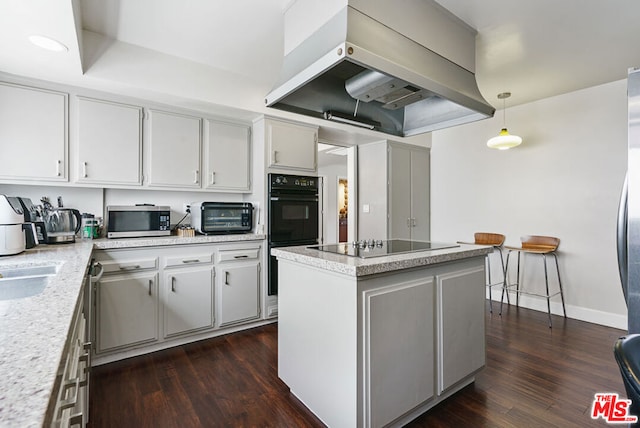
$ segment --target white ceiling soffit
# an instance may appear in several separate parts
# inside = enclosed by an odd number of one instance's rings
[[[21,74],[30,75],[45,70],[50,78],[67,75],[82,75],[81,47],[79,19],[74,18],[79,15],[80,0],[2,0],[0,7],[0,70]],[[46,36],[61,43],[67,47],[69,51],[55,52],[45,50],[32,44],[28,38],[32,35]]]
[[[271,83],[281,68],[283,47],[284,10],[291,0],[271,0],[267,1],[245,0],[224,1],[198,0],[179,2],[172,0],[146,0],[124,1],[82,0],[82,21],[84,29],[127,43],[254,79]]]
[[[480,89],[486,100],[499,107],[498,93],[509,91],[513,93],[508,105],[520,104],[625,78],[629,67],[640,66],[640,50],[637,45],[640,38],[640,0],[618,0],[614,2],[598,0],[482,0],[435,0],[478,31],[476,42],[476,78]]]

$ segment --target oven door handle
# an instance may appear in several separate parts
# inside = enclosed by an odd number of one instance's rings
[[[274,197],[270,197],[271,202],[272,201],[306,201],[317,202],[319,197],[315,196],[309,196],[297,195],[295,196],[289,196],[281,197],[283,196]]]

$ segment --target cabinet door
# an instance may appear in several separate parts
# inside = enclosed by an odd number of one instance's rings
[[[133,106],[86,98],[78,97],[78,155],[77,160],[78,182],[132,185],[141,185],[142,115],[142,107]]]
[[[148,172],[149,176],[148,185],[156,187],[189,188],[200,188],[201,118],[172,113],[149,110],[149,153]]]
[[[410,168],[411,162],[411,150],[395,146],[390,146],[388,156],[389,189],[388,194],[388,235],[389,239],[411,239],[411,172]]]
[[[110,277],[104,276],[97,285],[97,312],[96,316],[97,330],[97,353],[132,345],[158,340],[158,301],[157,272],[141,274],[115,275]]]
[[[0,83],[0,157],[3,161],[0,170],[0,178],[22,180],[67,181],[68,115],[68,94],[22,86]]]
[[[282,122],[268,121],[266,129],[269,156],[268,163],[269,167],[273,168],[296,169],[301,170],[316,171],[317,166],[316,162],[317,156],[317,129]]]
[[[164,281],[165,296],[164,303],[164,327],[165,337],[213,326],[213,275],[212,266],[198,268],[180,269],[165,272]]]
[[[434,289],[433,276],[417,280],[404,282],[364,292],[364,361],[366,385],[365,396],[365,408],[366,426],[384,426],[435,396],[434,316]]]
[[[206,120],[205,142],[206,166],[204,181],[207,189],[217,190],[250,191],[251,151],[250,128],[249,126],[218,122]]]
[[[438,328],[439,358],[440,368],[438,374],[438,394],[442,393],[465,377],[481,368],[485,365],[485,280],[484,259],[478,267],[436,276],[439,320]]]
[[[429,150],[412,150],[410,163],[411,179],[410,193],[411,205],[411,239],[427,241],[430,239],[430,173]]]
[[[226,265],[221,265],[217,274],[218,308],[218,324],[221,326],[246,320],[259,318],[259,278],[260,266],[259,262],[252,262],[250,263],[230,263]]]

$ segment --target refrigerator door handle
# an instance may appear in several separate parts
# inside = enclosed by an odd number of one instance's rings
[[[622,190],[618,209],[617,232],[616,240],[619,271],[625,302],[628,303],[627,288],[628,271],[627,267],[627,237],[628,215],[628,173],[626,174]]]

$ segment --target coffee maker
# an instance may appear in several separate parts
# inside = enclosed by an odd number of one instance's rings
[[[18,254],[24,251],[26,247],[24,228],[24,212],[18,198],[0,195],[0,256]]]
[[[23,197],[18,197],[19,200],[24,212],[24,219],[25,223],[33,223],[35,230],[34,234],[29,227],[25,230],[26,236],[26,248],[28,249],[33,247],[39,243],[45,243],[47,240],[46,230],[42,214],[42,206],[37,206],[32,203],[31,199]]]

